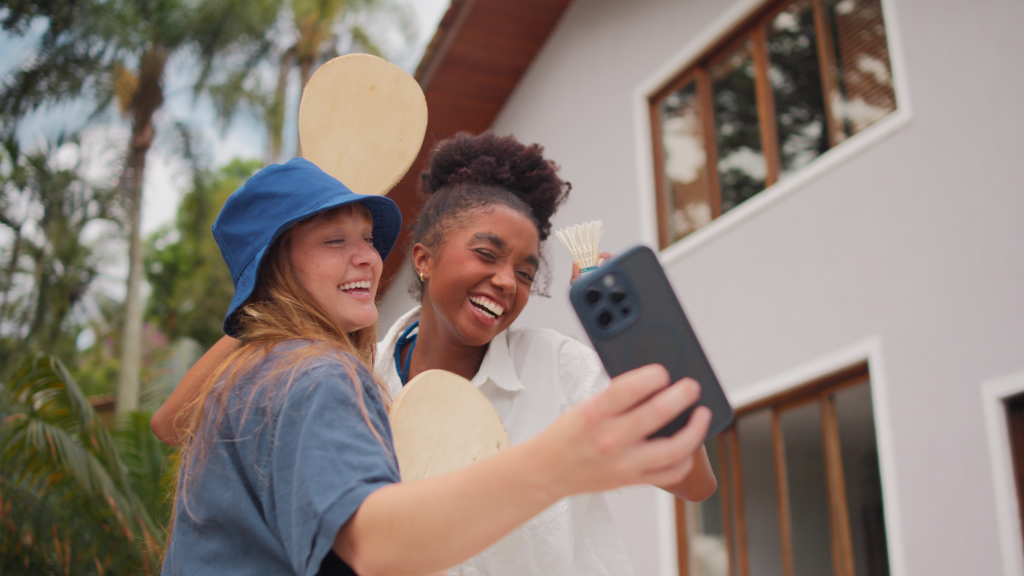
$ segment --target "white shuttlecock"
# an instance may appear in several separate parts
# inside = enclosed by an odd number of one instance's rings
[[[557,230],[556,234],[561,241],[569,250],[575,262],[581,268],[581,273],[591,271],[597,267],[600,252],[598,246],[603,233],[603,222],[599,220],[587,223],[574,225],[561,230]]]

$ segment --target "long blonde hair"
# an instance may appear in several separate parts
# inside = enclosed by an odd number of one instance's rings
[[[202,386],[200,393],[178,413],[176,427],[184,431],[180,476],[177,491],[187,512],[186,487],[201,469],[226,412],[226,397],[243,377],[251,375],[273,352],[275,357],[273,368],[259,375],[248,395],[242,419],[247,419],[259,392],[265,392],[262,405],[282,400],[300,369],[311,367],[318,359],[334,364],[340,361],[354,386],[363,418],[376,438],[386,450],[391,450],[371,420],[365,404],[358,364],[362,365],[371,376],[386,402],[389,397],[386,387],[372,372],[376,346],[376,324],[348,333],[344,332],[314,300],[296,279],[289,257],[293,227],[282,235],[269,249],[261,264],[253,293],[238,313],[241,346],[221,362]],[[329,219],[346,212],[371,219],[369,211],[360,204],[350,204],[313,215],[313,219]],[[278,345],[293,340],[306,341],[304,345],[283,351]]]

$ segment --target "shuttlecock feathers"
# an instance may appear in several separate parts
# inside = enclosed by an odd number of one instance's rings
[[[557,230],[556,234],[563,244],[567,247],[576,263],[582,271],[596,267],[600,255],[599,242],[603,234],[603,222],[599,220],[587,223],[574,225],[561,230]]]

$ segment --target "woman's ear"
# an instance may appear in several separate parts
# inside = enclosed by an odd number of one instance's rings
[[[412,262],[417,276],[423,281],[429,277],[432,263],[432,255],[430,249],[421,243],[416,243],[412,248]]]

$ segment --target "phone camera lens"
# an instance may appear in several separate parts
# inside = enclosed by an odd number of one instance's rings
[[[592,304],[596,304],[601,298],[601,292],[595,289],[591,289],[587,291],[586,296],[587,300]]]
[[[611,296],[612,300],[616,303],[620,303],[624,301],[626,297],[626,293],[624,290],[617,288],[612,291]]]
[[[611,323],[613,318],[611,314],[607,311],[602,311],[598,317],[598,324],[603,327],[608,327]]]

